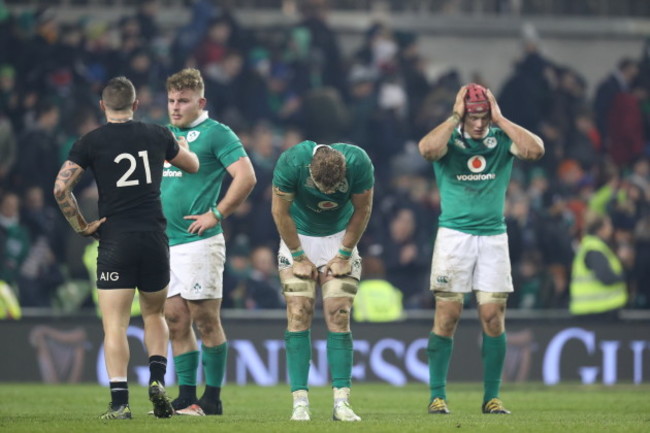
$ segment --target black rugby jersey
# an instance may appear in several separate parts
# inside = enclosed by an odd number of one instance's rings
[[[94,173],[99,192],[99,218],[106,217],[106,221],[100,228],[101,234],[122,232],[164,230],[166,225],[160,198],[160,189],[164,161],[173,159],[179,153],[179,146],[169,130],[161,126],[134,121],[122,123],[108,123],[85,135],[76,142],[70,152],[68,159],[85,169],[91,168]]]

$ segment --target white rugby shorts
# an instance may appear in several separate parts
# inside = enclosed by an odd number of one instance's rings
[[[185,300],[219,299],[223,298],[223,274],[225,262],[226,247],[223,234],[219,234],[209,238],[170,247],[170,259],[171,275],[168,293],[168,298],[179,294]]]
[[[343,231],[329,236],[317,237],[309,236],[298,234],[303,249],[306,255],[316,266],[320,272],[323,272],[323,267],[337,254],[346,231]],[[293,266],[293,261],[290,250],[285,243],[281,239],[278,255],[278,267],[280,271]],[[362,267],[361,266],[361,258],[356,247],[352,251],[351,258],[352,270],[350,276],[360,281]]]
[[[496,293],[513,292],[507,233],[489,236],[472,235],[440,226],[437,233],[432,261],[432,268],[430,282],[430,289],[434,291],[461,293],[467,293],[471,291],[479,291]]]

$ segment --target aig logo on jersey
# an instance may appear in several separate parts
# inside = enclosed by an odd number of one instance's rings
[[[118,281],[120,277],[118,272],[104,272],[104,271],[100,273],[100,277],[99,280],[102,281]]]
[[[479,173],[485,170],[486,165],[486,161],[484,157],[479,155],[475,155],[468,160],[467,165],[470,171],[474,173]]]
[[[186,137],[189,144],[190,143],[194,141],[199,137],[200,133],[201,132],[193,130],[189,132]]]

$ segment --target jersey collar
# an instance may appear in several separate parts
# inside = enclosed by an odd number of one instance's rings
[[[475,141],[479,141],[485,138],[489,135],[490,131],[490,127],[487,128],[485,133],[484,136],[479,139],[472,139],[470,135],[466,132],[461,130],[461,126],[457,127],[457,130],[459,134],[462,134],[465,139],[471,139]]]
[[[191,123],[188,127],[189,130],[189,128],[193,128],[195,127],[206,120],[209,116],[208,115],[208,111],[204,110],[195,121]]]

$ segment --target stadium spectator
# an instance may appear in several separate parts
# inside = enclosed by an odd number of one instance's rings
[[[383,262],[380,257],[373,256],[364,258],[364,267],[354,304],[353,315],[354,320],[358,322],[387,322],[396,321],[404,318],[403,304],[402,301],[403,297],[402,292],[387,280]]]
[[[646,141],[644,126],[644,117],[641,107],[642,102],[648,98],[646,90],[637,84],[633,84],[630,90],[617,93],[612,99],[606,119],[607,136],[605,141],[607,154],[611,157],[612,161],[622,168],[627,167],[643,155],[645,151]]]
[[[221,415],[223,411],[220,395],[225,372],[228,349],[227,339],[221,323],[220,314],[223,295],[223,275],[225,260],[225,242],[221,222],[243,203],[256,183],[255,172],[242,143],[229,127],[210,118],[206,110],[205,85],[200,72],[196,69],[186,68],[167,78],[168,108],[172,134],[185,138],[199,157],[201,168],[197,175],[187,176],[176,170],[166,169],[163,176],[162,191],[163,210],[168,221],[167,230],[170,248],[171,282],[165,309],[165,315],[169,328],[175,367],[180,387],[179,396],[171,403],[178,415]],[[197,328],[202,340],[202,360],[206,381],[206,386],[202,398],[196,399],[197,371],[200,356],[193,324]],[[233,179],[223,198],[217,203],[226,172]]]
[[[650,266],[647,265],[650,263],[650,215],[645,215],[636,226],[634,234],[634,266],[631,278],[631,285],[633,290],[635,307],[639,308],[650,309]]]
[[[550,109],[552,101],[552,84],[548,78],[553,69],[550,61],[543,56],[536,44],[529,44],[521,61],[517,64],[513,75],[506,80],[499,96],[499,104],[505,114],[515,122],[534,132],[540,131],[541,125]],[[527,95],[526,99],[521,97]]]
[[[383,243],[383,251],[382,255],[386,270],[386,279],[393,285],[402,291],[406,308],[418,308],[422,303],[422,288],[426,286],[430,260],[430,248],[427,243],[419,242],[418,238],[423,234],[417,230],[419,225],[414,211],[407,207],[394,209],[389,222],[387,239]]]
[[[311,329],[317,284],[321,286],[325,321],[328,329],[327,344],[327,355],[334,395],[333,419],[339,421],[361,421],[349,405],[353,355],[353,345],[350,323],[351,310],[361,274],[361,259],[356,247],[366,228],[371,213],[374,181],[374,168],[366,153],[357,146],[340,143],[325,145],[304,141],[282,153],[275,167],[273,181],[272,214],[281,239],[278,257],[280,277],[287,305],[287,327],[285,338],[288,371],[293,401],[292,421],[307,421],[311,419],[308,395],[308,379],[311,354]]]
[[[249,278],[246,282],[247,304],[247,309],[273,309],[282,308],[284,305],[281,298],[281,286],[277,270],[277,264],[275,261],[275,255],[272,249],[266,246],[257,246],[251,253],[251,269]]]
[[[570,291],[571,296],[570,307],[571,313],[578,316],[601,319],[618,319],[618,311],[626,305],[628,299],[624,268],[622,262],[607,244],[612,241],[614,232],[612,222],[609,216],[590,214],[587,219],[585,235],[582,239],[573,263],[572,276]]]
[[[139,3],[137,8],[136,17],[140,30],[141,35],[147,43],[152,43],[159,36],[160,30],[157,22],[156,21],[156,16],[159,11],[159,4],[158,0],[144,0]]]
[[[446,387],[447,374],[453,346],[453,337],[462,311],[464,294],[475,291],[478,305],[478,314],[483,329],[482,354],[484,377],[484,391],[482,412],[488,414],[510,414],[498,397],[506,352],[505,309],[508,294],[513,291],[507,235],[504,220],[505,197],[514,157],[526,160],[536,160],[544,155],[544,146],[541,138],[504,117],[492,93],[480,85],[473,83],[462,87],[458,92],[451,116],[425,136],[419,143],[420,153],[427,160],[432,162],[441,196],[442,211],[433,254],[430,287],[436,298],[434,325],[429,337],[428,347],[430,396],[429,414],[448,414]],[[526,101],[525,93],[519,97]]]
[[[59,217],[53,207],[46,205],[43,190],[38,186],[33,186],[26,189],[22,203],[21,219],[29,231],[31,243],[29,253],[21,267],[19,281],[21,307],[51,307],[53,299],[59,286],[64,282],[64,276],[59,265],[63,256],[64,239]]]
[[[29,232],[27,228],[20,220],[20,197],[15,193],[7,191],[0,198],[0,280],[2,280],[16,289],[21,266],[29,254],[30,244]]]
[[[292,49],[286,54],[291,60],[291,64],[296,74],[297,88],[303,92],[313,88],[324,87],[331,87],[341,94],[344,90],[344,75],[342,55],[338,40],[338,35],[332,30],[327,21],[328,0],[306,0],[299,3],[299,11],[303,20],[290,30],[290,38],[289,45]]]
[[[11,123],[3,114],[0,110],[0,182],[5,186],[6,179],[16,159],[16,143],[15,137]],[[0,193],[2,193],[1,188],[0,189]]]
[[[35,121],[33,126],[26,129],[24,133],[19,136],[17,158],[11,175],[10,184],[23,192],[27,187],[34,185],[41,187],[43,191],[50,191],[51,183],[56,176],[59,159],[58,154],[58,144],[55,133],[59,125],[60,111],[59,107],[50,101],[42,101],[37,106],[35,112]],[[55,202],[48,193],[46,200],[46,204],[54,206]]]
[[[105,359],[110,384],[111,398],[108,409],[100,419],[131,419],[127,378],[129,351],[127,336],[131,305],[137,287],[144,324],[145,342],[149,356],[149,398],[153,404],[153,412],[156,417],[165,418],[173,415],[173,409],[164,387],[164,377],[166,370],[169,332],[163,316],[169,278],[169,249],[164,231],[165,222],[160,201],[160,184],[162,179],[163,163],[167,161],[189,172],[198,172],[199,164],[196,154],[189,152],[185,140],[178,141],[163,127],[133,121],[133,114],[138,105],[134,85],[124,77],[118,77],[110,80],[104,89],[100,105],[108,123],[82,137],[73,147],[57,176],[54,187],[56,201],[71,227],[79,234],[100,239],[97,263],[97,281],[99,304],[103,320]],[[87,168],[92,169],[99,188],[99,219],[89,222],[84,218],[72,190]]]
[[[618,94],[630,91],[633,83],[638,74],[639,70],[638,62],[632,58],[626,57],[620,60],[616,69],[599,84],[596,89],[596,95],[594,101],[594,110],[596,118],[596,124],[604,141],[607,143],[609,137],[608,122],[609,115],[612,110],[612,103]]]

